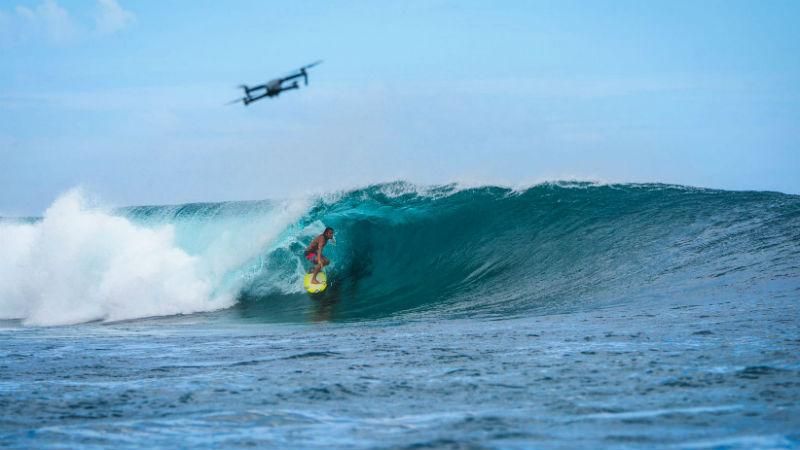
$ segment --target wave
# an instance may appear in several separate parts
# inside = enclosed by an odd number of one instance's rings
[[[268,245],[307,210],[306,202],[262,202],[249,209],[244,204],[190,205],[107,211],[89,206],[80,191],[74,190],[60,197],[39,220],[0,221],[0,245],[4,257],[0,259],[0,319],[21,319],[27,325],[55,325],[97,321],[112,321],[219,310],[234,305],[243,280],[238,269],[261,252],[270,250]]]
[[[506,317],[578,310],[628,302],[654,302],[672,298],[736,298],[754,293],[789,296],[800,288],[800,197],[770,192],[734,192],[656,184],[601,185],[581,182],[542,184],[518,190],[492,186],[464,188],[453,185],[422,187],[399,181],[302,200],[215,203],[125,208],[106,212],[86,207],[79,192],[72,192],[57,200],[41,219],[18,223],[0,222],[0,244],[8,256],[0,262],[0,318],[22,319],[26,324],[43,325],[116,320],[233,308],[244,316],[281,322],[307,319],[360,320],[412,313],[437,318],[471,316]],[[325,226],[335,227],[337,245],[328,247],[330,287],[325,294],[311,299],[302,290],[300,281],[305,270],[302,249]]]

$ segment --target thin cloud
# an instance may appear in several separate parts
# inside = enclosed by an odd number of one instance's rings
[[[12,37],[11,26],[11,17],[6,13],[0,10],[0,45],[7,42],[10,42]]]
[[[122,30],[132,24],[135,20],[135,14],[122,8],[116,0],[98,0],[98,11],[95,17],[96,30],[103,34],[111,34]]]
[[[17,17],[20,21],[21,29],[19,30],[23,33],[43,34],[51,42],[57,44],[64,44],[74,40],[78,34],[78,27],[75,21],[66,9],[62,7],[54,0],[44,0],[42,3],[32,8],[24,6],[17,6],[15,9]]]
[[[56,45],[63,45],[81,41],[93,35],[108,35],[120,32],[135,22],[136,16],[131,12],[125,9],[115,0],[96,0],[96,7],[93,16],[79,11],[69,11],[60,5],[57,0],[43,0],[34,6],[18,5],[10,11],[0,11],[0,44],[17,44],[40,40]],[[84,17],[83,21],[77,18]]]

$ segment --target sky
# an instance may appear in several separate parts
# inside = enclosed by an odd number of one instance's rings
[[[800,195],[800,6],[798,1],[477,1],[465,0],[230,2],[204,0],[152,2],[125,0],[9,0],[0,2],[0,216],[40,215],[62,192],[78,187],[114,206],[296,197],[400,179],[422,184],[464,183],[524,186],[548,180],[586,180],[604,182],[657,182],[736,190],[768,190]],[[309,86],[246,106],[225,104],[241,95],[236,85],[262,83],[320,58],[325,62],[310,70]]]

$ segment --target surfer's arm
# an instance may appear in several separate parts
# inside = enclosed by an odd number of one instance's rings
[[[314,238],[308,246],[305,251],[305,253],[314,253],[318,255],[319,255],[319,247],[318,238]]]

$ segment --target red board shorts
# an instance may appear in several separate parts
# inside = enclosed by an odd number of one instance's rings
[[[305,254],[305,256],[307,260],[314,264],[317,264],[317,254],[314,252],[310,252]]]

